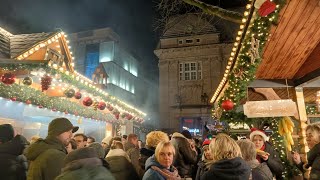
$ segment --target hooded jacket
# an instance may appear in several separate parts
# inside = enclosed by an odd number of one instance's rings
[[[55,137],[51,137],[49,136],[45,139],[39,139],[36,143],[32,144],[29,148],[26,149],[25,154],[29,162],[31,162],[27,178],[29,180],[34,180],[38,179],[45,180],[52,180],[56,178],[61,172],[63,165],[63,161],[66,156],[67,152],[63,144]]]
[[[198,159],[197,152],[196,152],[192,150],[189,142],[188,139],[181,134],[176,132],[172,135],[171,142],[175,148],[176,153],[174,163],[173,165],[177,168],[179,173],[181,177],[191,177],[192,175],[192,166],[197,164]]]
[[[146,172],[145,173],[142,180],[169,180],[167,179],[174,180],[179,180],[180,178],[178,174],[178,172],[176,168],[172,166],[166,171],[170,172],[167,174],[172,176],[171,177],[165,176],[155,169],[154,167],[156,167],[162,170],[165,169],[162,165],[161,166],[157,160],[156,162],[155,155],[152,155],[151,157],[147,159],[145,167]]]
[[[259,163],[259,161],[255,159],[251,161],[247,161],[248,164],[252,170],[252,180],[271,180],[273,179],[273,175],[267,164],[265,162],[261,163]]]
[[[139,177],[136,171],[131,163],[129,158],[125,151],[124,151],[121,149],[111,149],[107,155],[106,157],[106,161],[107,161],[110,167],[110,170],[112,174],[115,178],[117,180],[123,180],[127,179],[134,180],[139,180]]]
[[[210,169],[211,163],[212,165],[212,160],[209,160],[205,158],[205,154],[203,152],[201,160],[198,163],[198,167],[196,176],[196,180],[200,180],[201,176]]]
[[[1,179],[10,180],[25,180],[26,178],[27,166],[27,162],[26,157],[22,154],[24,149],[27,144],[27,140],[22,136],[20,135],[16,135],[12,140],[2,144],[0,144],[0,171]]]
[[[238,157],[231,159],[224,159],[213,163],[208,171],[203,174],[200,179],[203,180],[208,180],[212,179],[219,180],[248,180],[250,176],[251,172],[251,168],[248,165],[242,158]]]

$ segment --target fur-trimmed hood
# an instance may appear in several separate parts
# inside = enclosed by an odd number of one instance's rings
[[[119,156],[125,157],[130,163],[131,161],[128,155],[124,150],[120,149],[111,149],[107,155],[106,154],[106,158],[110,157]]]
[[[176,132],[172,134],[172,138],[178,138],[176,137],[187,139],[183,134]]]

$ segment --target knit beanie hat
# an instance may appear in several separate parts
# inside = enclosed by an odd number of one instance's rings
[[[14,130],[11,124],[3,124],[1,125],[0,126],[0,142],[4,143],[9,141],[13,139],[14,137]]]
[[[185,138],[186,137],[188,139],[192,139],[192,135],[191,134],[188,130],[184,130],[181,132],[182,136],[183,134]]]
[[[80,159],[93,158],[98,158],[98,155],[94,149],[95,148],[88,147],[84,147],[86,148],[81,148],[73,151],[71,152],[65,157],[64,162],[64,166],[73,161],[80,160]]]
[[[109,137],[105,137],[102,141],[102,143],[104,143],[108,145],[109,145],[109,143],[112,138],[112,136],[107,136]]]
[[[209,146],[209,145],[211,141],[210,139],[205,139],[202,144],[202,148],[206,147],[204,146]]]
[[[57,119],[53,119],[49,124],[48,131],[48,136],[57,136],[72,129],[72,133],[76,132],[79,128],[80,127],[74,126],[73,126],[71,122],[66,118],[55,118]]]

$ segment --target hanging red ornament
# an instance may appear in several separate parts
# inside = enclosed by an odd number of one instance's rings
[[[66,111],[63,113],[68,114],[68,111]]]
[[[261,6],[258,11],[259,15],[263,17],[264,17],[275,11],[276,7],[276,4],[275,3],[270,1],[271,0],[266,0]]]
[[[106,107],[106,103],[101,101],[100,103],[99,101],[98,108],[100,110],[104,110]]]
[[[39,105],[38,108],[40,108],[40,109],[44,107],[41,105]]]
[[[74,96],[76,100],[77,99],[81,99],[82,95],[81,92],[76,92]]]
[[[15,81],[15,75],[11,73],[6,73],[2,75],[1,78],[1,82],[2,82],[7,85],[10,85],[14,83]]]
[[[83,104],[83,105],[87,106],[91,106],[93,103],[92,99],[89,97],[85,97],[82,102]]]
[[[23,84],[27,86],[29,86],[33,83],[33,79],[30,77],[25,77],[22,81]]]
[[[9,99],[12,101],[16,101],[16,97],[13,97]]]
[[[130,120],[134,117],[130,114],[128,114],[127,117],[128,120]]]
[[[41,80],[41,84],[42,92],[49,89],[50,85],[51,85],[52,79],[50,76],[46,75],[42,77]]]
[[[115,118],[118,120],[120,115],[119,114],[115,114]]]
[[[221,105],[223,109],[228,111],[229,110],[233,109],[234,105],[234,103],[230,100],[227,100],[223,101]]]
[[[26,104],[31,104],[31,100],[26,100]]]
[[[52,110],[53,111],[55,111],[53,112],[57,111],[54,107]]]

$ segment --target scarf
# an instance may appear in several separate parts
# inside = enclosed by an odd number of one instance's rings
[[[165,177],[166,180],[179,180],[181,179],[176,168],[174,167],[172,167],[173,169],[172,173],[170,170],[166,169],[160,169],[159,167],[155,166],[151,166],[151,168],[159,173],[164,177]]]
[[[263,162],[263,159],[258,155],[256,155],[256,159],[260,162],[259,163]],[[263,151],[264,151],[266,146],[265,145],[264,143],[263,146],[259,149]]]

